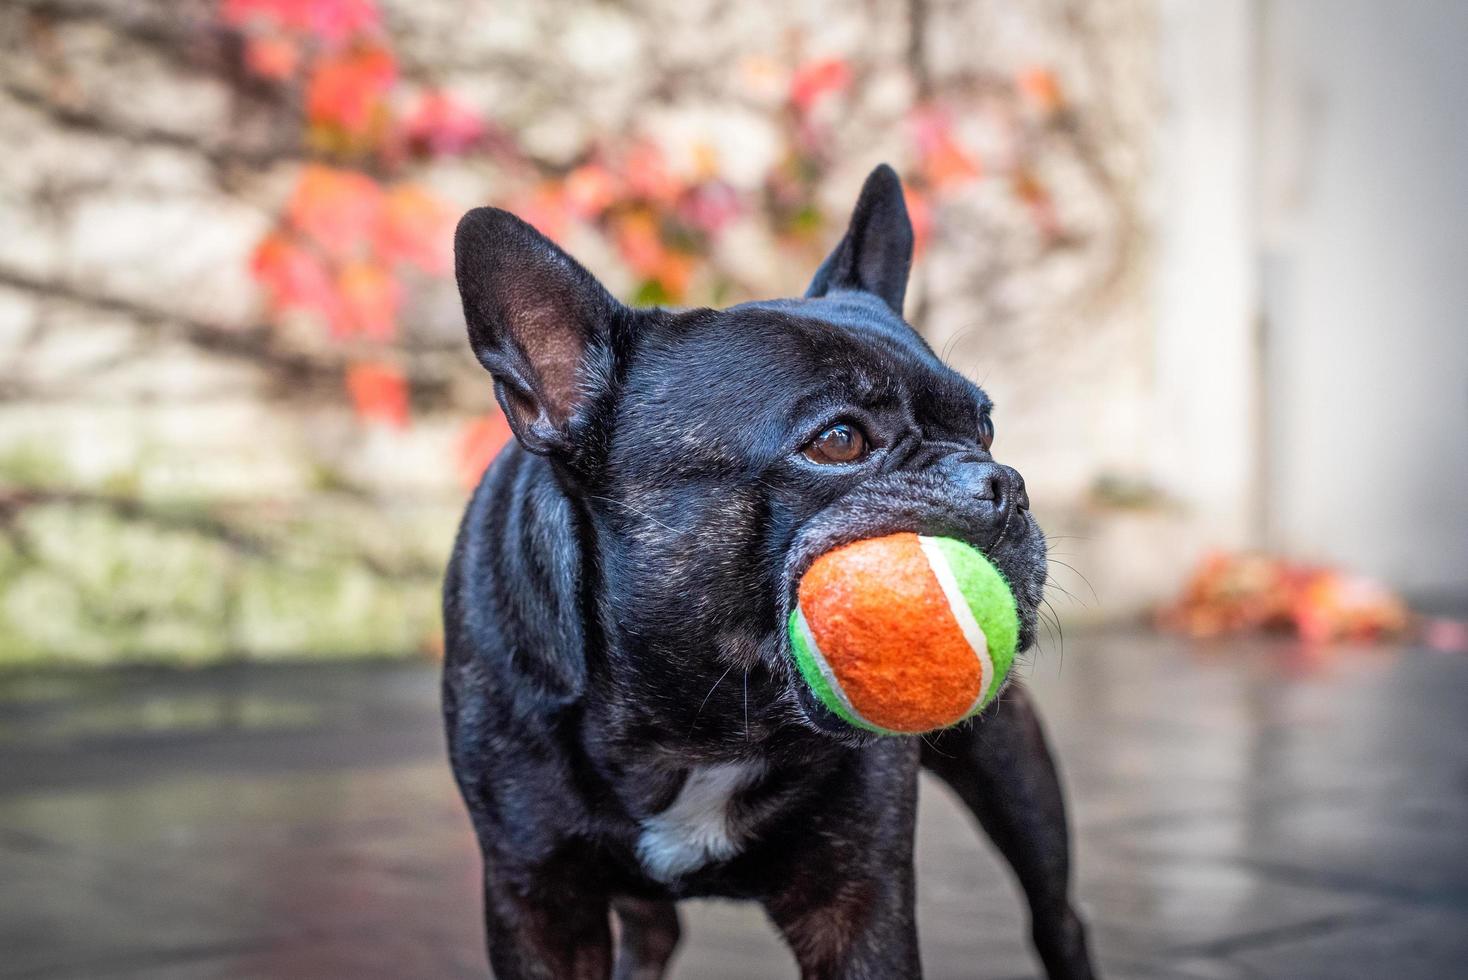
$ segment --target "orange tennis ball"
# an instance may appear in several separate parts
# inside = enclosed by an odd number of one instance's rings
[[[978,712],[995,696],[1013,661],[1019,633],[1018,611],[1006,580],[981,552],[958,540],[901,533],[845,545],[819,557],[800,580],[797,605],[788,622],[791,644],[801,676],[825,705],[850,724],[882,734],[914,734],[950,726]]]

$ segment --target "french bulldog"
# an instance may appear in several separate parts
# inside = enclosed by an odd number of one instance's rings
[[[633,309],[621,304],[582,266],[525,222],[498,208],[471,210],[455,232],[456,273],[471,344],[516,438],[487,470],[466,511],[446,576],[443,702],[451,764],[481,847],[488,958],[497,978],[662,978],[679,939],[678,899],[711,896],[760,902],[807,978],[917,979],[921,972],[914,914],[914,819],[920,766],[946,780],[1008,860],[1028,900],[1034,945],[1050,978],[1093,977],[1083,923],[1071,903],[1068,835],[1062,790],[1031,700],[1017,682],[974,720],[923,738],[876,736],[845,725],[810,694],[794,667],[784,628],[802,572],[823,552],[852,541],[902,531],[959,538],[982,550],[1011,583],[1021,614],[1021,647],[1031,644],[1048,563],[1021,475],[994,460],[992,403],[980,388],[944,364],[901,316],[915,240],[897,175],[882,165],[865,182],[848,229],[801,298],[746,303],[726,309]]]

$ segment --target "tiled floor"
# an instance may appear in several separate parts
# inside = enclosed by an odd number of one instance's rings
[[[426,666],[238,669],[179,675],[139,673],[0,681],[0,975],[11,977],[445,977],[482,975],[473,844],[441,754],[434,672]],[[1353,650],[1312,657],[1284,644],[1197,647],[1148,635],[1070,636],[1064,656],[1049,651],[1029,670],[1067,775],[1079,840],[1079,892],[1108,976],[1153,978],[1436,978],[1468,975],[1468,657],[1411,650]],[[918,853],[923,954],[929,978],[1033,976],[1021,912],[1005,872],[938,785],[925,783]],[[685,912],[686,940],[674,976],[718,980],[794,976],[793,966],[755,908],[700,902]]]

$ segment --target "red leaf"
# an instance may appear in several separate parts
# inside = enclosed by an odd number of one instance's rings
[[[331,44],[339,44],[351,37],[376,31],[382,22],[375,0],[224,0],[220,14],[227,24],[237,27],[261,26],[301,33]]]
[[[376,45],[366,45],[319,60],[308,86],[306,96],[307,116],[313,124],[334,127],[353,137],[369,135],[386,110],[385,96],[397,79],[396,58],[388,48]]]
[[[460,154],[478,144],[486,135],[485,123],[477,112],[450,94],[442,91],[431,91],[423,95],[414,109],[403,122],[403,134],[409,146],[418,153],[438,156]]]
[[[822,97],[845,89],[851,83],[852,73],[847,61],[839,58],[829,58],[806,63],[795,70],[791,79],[789,91],[789,100],[794,107],[803,113],[809,111]]]
[[[399,428],[405,427],[409,420],[409,397],[407,380],[398,368],[390,364],[370,362],[348,366],[346,377],[347,388],[358,416],[364,420],[380,422]]]
[[[360,252],[371,240],[379,225],[384,195],[375,180],[360,173],[311,164],[303,169],[286,211],[292,225],[334,256],[345,256]]]
[[[314,313],[328,324],[336,324],[341,315],[341,305],[330,273],[319,255],[284,234],[277,232],[269,235],[256,246],[251,261],[251,272],[266,291],[268,304],[273,312],[296,309]]]

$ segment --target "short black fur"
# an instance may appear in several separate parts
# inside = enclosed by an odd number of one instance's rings
[[[815,557],[841,543],[900,530],[959,537],[984,550],[1013,584],[1022,614],[1022,643],[1031,642],[1045,575],[1045,545],[1018,473],[996,462],[980,440],[981,420],[993,407],[979,388],[944,365],[900,317],[914,240],[897,176],[884,165],[866,181],[851,226],[802,299],[751,303],[725,310],[631,310],[616,302],[585,269],[519,219],[492,208],[469,212],[456,233],[457,272],[471,339],[518,439],[491,466],[468,506],[445,583],[445,713],[452,764],[482,847],[489,959],[499,978],[658,978],[677,943],[676,899],[702,895],[762,902],[808,977],[913,978],[918,976],[912,859],[917,767],[925,764],[954,787],[1010,861],[1031,905],[1035,945],[1051,977],[1091,977],[1082,925],[1070,905],[1067,830],[1059,784],[1031,705],[1018,685],[973,721],[928,739],[878,738],[848,728],[813,699],[793,670],[782,628],[801,574]],[[721,832],[738,846],[672,871],[649,855],[648,831],[703,780],[735,773]],[[872,445],[866,459],[836,466],[811,461],[800,450],[835,421],[859,426]],[[622,929],[614,956],[610,918],[614,912]]]

